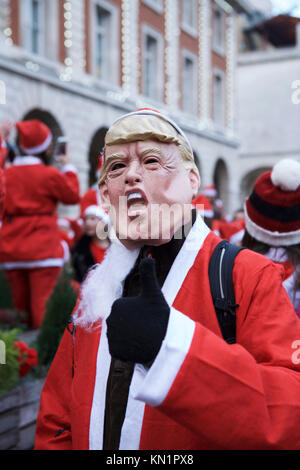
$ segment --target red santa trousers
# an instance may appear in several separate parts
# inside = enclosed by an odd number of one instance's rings
[[[6,270],[6,274],[10,287],[14,305],[14,306],[18,311],[29,313],[29,326],[32,328],[39,328],[42,323],[46,307],[46,303],[53,291],[58,277],[61,271],[61,267],[49,267],[45,268]]]

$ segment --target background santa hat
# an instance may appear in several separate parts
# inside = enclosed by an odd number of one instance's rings
[[[109,216],[104,210],[101,206],[95,205],[90,205],[92,206],[88,206],[84,211],[84,217],[85,217],[89,215],[93,215],[95,216],[105,223],[105,224],[110,225],[110,218]]]
[[[206,185],[203,189],[203,194],[207,197],[217,197],[217,191],[215,185]]]
[[[52,141],[52,134],[49,128],[45,124],[38,120],[35,119],[33,120],[24,121],[16,123],[17,131],[18,129],[19,145],[20,149],[27,155],[35,155],[39,154],[43,152],[48,148]]]
[[[203,217],[209,218],[213,218],[214,214],[213,208],[212,206],[204,194],[199,194],[192,202],[192,203],[200,213]]]
[[[300,163],[291,159],[284,159],[277,163],[272,170],[261,175],[256,182],[251,194],[245,203],[245,212],[246,228],[249,234],[254,238],[271,246],[288,246],[300,243]]]

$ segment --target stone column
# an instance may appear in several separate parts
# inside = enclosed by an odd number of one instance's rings
[[[199,19],[198,17],[199,25],[199,71],[198,75],[199,79],[199,99],[200,121],[200,125],[204,128],[209,126],[211,121],[210,115],[211,103],[211,4],[210,0],[199,0]]]
[[[233,11],[226,17],[226,69],[225,102],[226,115],[225,120],[225,126],[228,137],[232,137],[235,135],[236,109],[235,101],[236,99],[235,92],[236,94],[236,76],[237,54],[236,29],[236,17]]]
[[[72,46],[68,50],[68,60],[66,65],[71,64],[73,71],[73,75],[83,73],[85,70],[85,34],[89,34],[89,32],[85,32],[85,13],[84,2],[81,0],[71,0],[72,8],[71,12],[72,14],[72,20],[64,22],[65,26],[65,36],[70,30],[71,34],[70,40],[72,41]]]
[[[138,92],[139,66],[138,55],[139,57],[138,36],[138,7],[139,5],[138,0],[122,0],[122,19],[121,23],[122,47],[122,85],[125,97],[126,98],[136,99]]]
[[[178,82],[179,66],[178,62],[179,54],[179,36],[178,13],[178,0],[166,0],[165,5],[165,39],[166,43],[165,52],[165,74],[166,78],[165,89],[165,101],[171,110],[178,110],[179,90],[179,80]]]

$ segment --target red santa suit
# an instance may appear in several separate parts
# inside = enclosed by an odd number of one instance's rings
[[[217,221],[220,223],[213,225],[214,232],[222,238],[227,240],[231,243],[234,244],[241,243],[242,240],[245,232],[245,221],[243,220],[239,220],[230,222],[225,222]]]
[[[56,280],[63,264],[64,253],[57,224],[57,216],[56,211],[58,202],[65,204],[77,204],[79,200],[79,183],[75,167],[71,165],[65,165],[61,171],[56,168],[45,165],[38,157],[27,155],[15,158],[12,165],[4,170],[4,174],[6,182],[6,193],[5,208],[0,236],[0,268],[6,270],[7,276],[12,292],[15,307],[19,310],[30,314],[30,324],[34,329],[41,325],[45,308],[45,304],[55,285]]]
[[[229,345],[222,338],[211,297],[208,275],[208,264],[215,246],[220,240],[198,217],[176,258],[163,285],[162,291],[171,308],[167,332],[158,355],[149,369],[136,363],[130,387],[125,418],[121,432],[120,449],[181,449],[300,449],[299,423],[300,419],[300,355],[296,340],[300,340],[300,323],[282,285],[281,270],[266,258],[247,250],[242,251],[235,260],[233,276],[237,304],[237,344]],[[74,347],[72,335],[66,330],[52,365],[41,396],[40,410],[37,422],[36,449],[102,449],[106,383],[110,364],[105,321],[98,321],[92,329],[77,325]],[[90,294],[88,302],[84,304],[84,291],[76,309],[82,321],[94,309],[99,311],[109,309],[115,297],[108,291],[112,284],[110,278],[116,271],[112,262],[121,270],[122,264],[117,252],[114,260],[110,251],[98,269],[104,285],[101,291],[97,272],[87,280],[86,287]],[[125,277],[138,255],[134,253],[133,260],[122,273]],[[123,261],[129,255],[124,247]]]
[[[0,168],[0,225],[4,210],[5,196],[5,185],[4,176],[2,168]]]

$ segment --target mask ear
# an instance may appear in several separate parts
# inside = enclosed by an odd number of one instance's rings
[[[190,170],[189,171],[189,178],[191,186],[192,191],[193,193],[193,197],[195,197],[198,193],[201,181],[200,176],[192,169]]]
[[[102,204],[104,208],[104,209],[108,210],[110,206],[110,197],[109,199],[108,189],[106,184],[105,182],[101,184],[99,188],[101,197]]]

